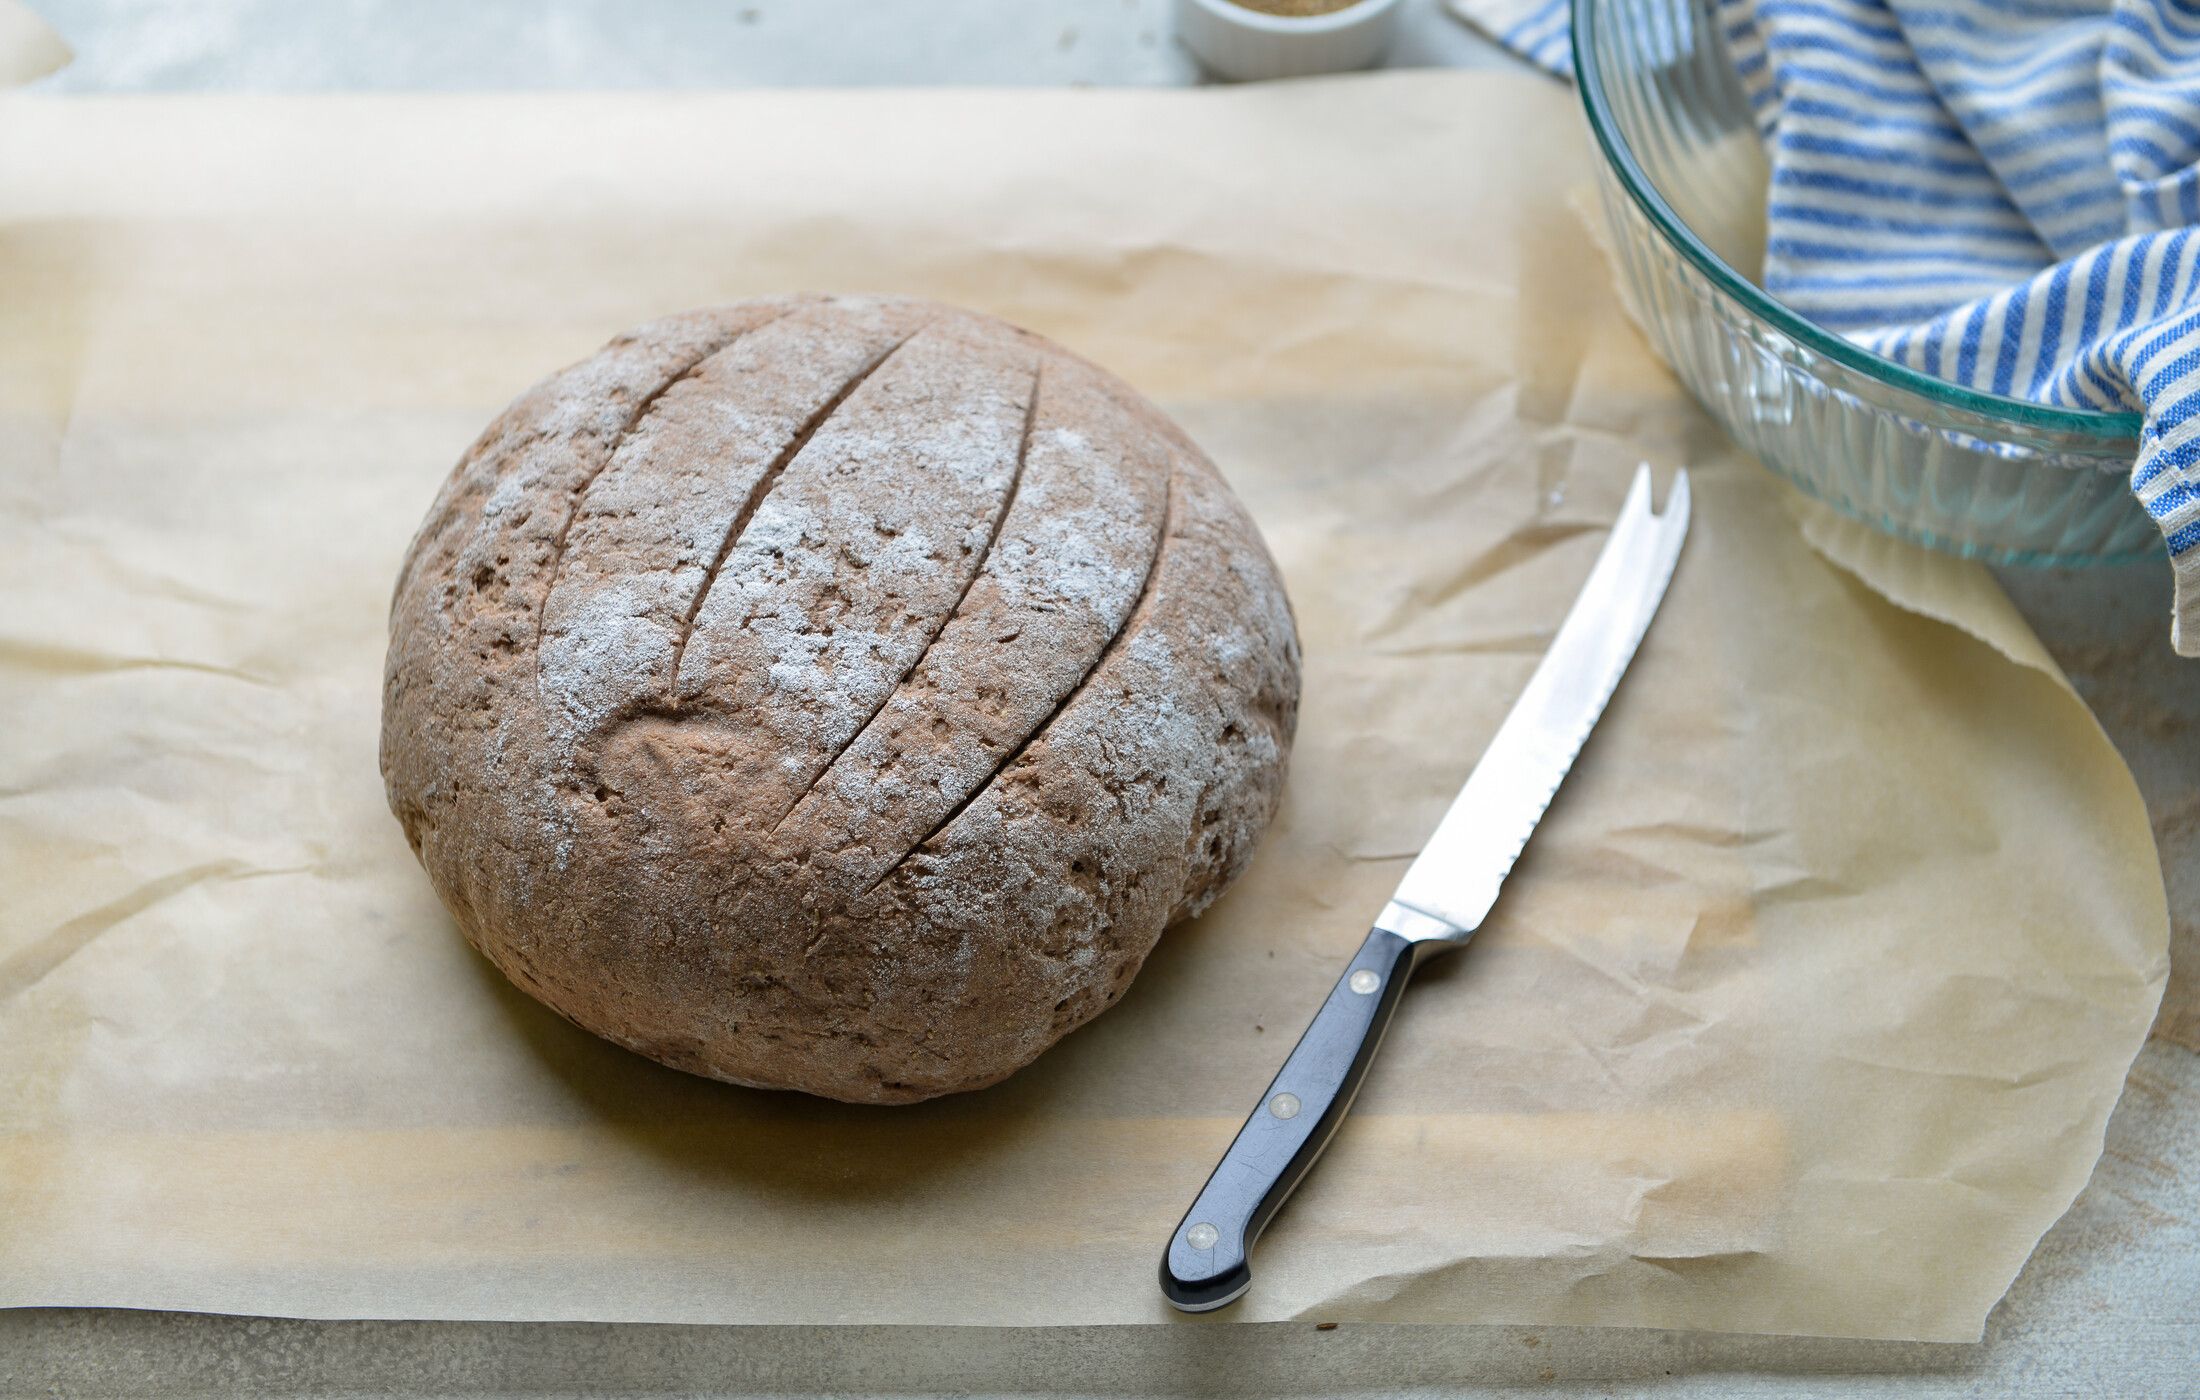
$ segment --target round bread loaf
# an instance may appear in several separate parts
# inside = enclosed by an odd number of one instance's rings
[[[583,1027],[669,1065],[739,1083],[876,1103],[913,1100],[999,1081],[1119,997],[1166,925],[1205,908],[1239,872],[1277,804],[1298,698],[1298,647],[1286,598],[1256,530],[1207,459],[1164,416],[1119,381],[1043,339],[984,316],[906,300],[796,297],[679,315],[643,327],[521,397],[462,458],[409,551],[394,597],[380,752],[390,803],[435,887],[470,941],[521,988]]]

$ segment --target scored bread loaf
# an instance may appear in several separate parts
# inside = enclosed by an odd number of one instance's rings
[[[1038,336],[970,312],[909,300],[788,297],[675,316],[643,326],[519,398],[463,456],[410,548],[393,599],[381,757],[391,808],[464,935],[518,986],[583,1027],[666,1064],[727,1080],[875,1103],[913,1100],[999,1081],[1119,997],[1167,924],[1204,909],[1239,872],[1277,804],[1298,703],[1298,647],[1287,600],[1257,531],[1210,463],[1165,416],[1116,379]]]

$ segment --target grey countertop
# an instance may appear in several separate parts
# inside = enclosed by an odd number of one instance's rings
[[[11,1395],[802,1395],[1001,1394],[1424,1395],[1535,1387],[1549,1394],[1718,1396],[2059,1394],[2200,1396],[2200,823],[2200,668],[2167,648],[2168,568],[2160,562],[2086,573],[2004,572],[2003,581],[2133,766],[2158,834],[2173,920],[2172,980],[2153,1034],[2134,1066],[2092,1183],[2036,1251],[1976,1345],[1901,1344],[1593,1329],[1313,1326],[1049,1329],[775,1328],[302,1321],[89,1310],[0,1311],[0,1393]],[[31,0],[77,52],[75,63],[40,84],[47,92],[542,89],[896,84],[1165,85],[1200,81],[1195,64],[1173,41],[1164,0],[339,0]],[[1403,66],[1512,66],[1509,58],[1423,0],[1412,0],[1391,63]]]
[[[1179,85],[1202,80],[1193,58],[1174,41],[1167,0],[615,0],[321,0],[29,0],[77,51],[77,61],[43,85],[54,92],[602,89],[884,85]],[[1401,37],[1387,60],[1398,67],[1511,65],[1516,61],[1437,9],[1436,0],[1409,0]]]

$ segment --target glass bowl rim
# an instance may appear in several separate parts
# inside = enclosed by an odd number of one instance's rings
[[[1728,265],[1697,236],[1662,197],[1634,157],[1607,104],[1601,70],[1587,37],[1594,29],[1601,0],[1570,0],[1571,42],[1577,88],[1592,133],[1623,188],[1664,239],[1708,277],[1717,289],[1741,303],[1752,315],[1808,349],[1859,374],[1942,406],[1984,418],[2107,441],[2137,439],[2144,420],[2138,412],[2059,408],[1964,387],[1921,372],[1874,353],[1805,319]]]

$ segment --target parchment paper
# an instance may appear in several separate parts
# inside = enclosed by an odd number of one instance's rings
[[[2166,913],[2147,823],[2125,769],[1982,570],[1935,560],[1902,597],[1868,547],[1812,549],[1773,479],[1740,457],[1641,347],[1568,200],[1590,159],[1565,94],[1529,79],[1404,75],[1220,92],[764,94],[714,97],[8,100],[0,126],[0,1300],[328,1316],[1020,1324],[1161,1322],[1153,1268],[1167,1233],[1517,692],[1586,571],[1636,460],[1693,470],[1699,522],[1669,599],[1628,679],[1474,947],[1418,983],[1348,1126],[1260,1248],[1255,1289],[1228,1317],[1616,1324],[1965,1340],[2085,1178],[2165,977]],[[1122,1004],[1000,1088],[908,1109],[859,1109],[692,1080],[593,1040],[512,991],[456,937],[385,810],[374,755],[385,605],[399,554],[449,464],[504,400],[627,325],[681,307],[791,287],[912,291],[992,309],[1112,366],[1173,409],[1236,483],[1285,568],[1306,642],[1306,700],[1286,807],[1243,883],[1201,922],[1172,931]]]

